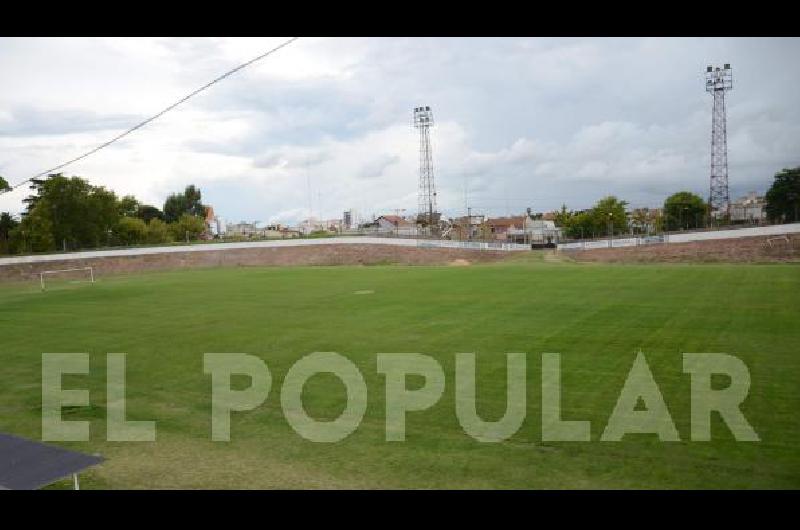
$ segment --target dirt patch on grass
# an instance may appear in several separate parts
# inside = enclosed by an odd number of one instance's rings
[[[470,266],[471,264],[470,260],[464,259],[456,259],[449,263],[450,266]]]
[[[636,247],[629,247],[563,252],[578,261],[605,262],[658,263],[668,262],[708,263],[743,263],[800,262],[800,235],[789,235],[784,240],[783,236],[751,237],[681,243],[655,244]]]
[[[510,253],[501,251],[479,251],[460,249],[426,248],[363,244],[319,245],[216,250],[157,254],[134,256],[120,256],[6,265],[0,265],[0,282],[38,279],[39,271],[92,266],[96,276],[133,273],[143,271],[165,270],[200,267],[233,266],[320,266],[343,265],[446,265],[456,262],[477,263],[494,262],[507,259]]]

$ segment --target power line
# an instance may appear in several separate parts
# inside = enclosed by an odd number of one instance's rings
[[[28,178],[5,190],[0,190],[0,194],[10,192],[35,179],[54,172],[91,155],[112,144],[165,114],[197,94],[205,90],[218,82],[256,62],[263,59],[296,41],[300,37],[293,37],[279,45],[260,55],[230,70],[197,89],[161,111],[155,115],[145,120],[108,141],[81,155],[59,165]]]

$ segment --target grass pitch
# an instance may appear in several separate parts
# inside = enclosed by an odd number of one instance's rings
[[[104,455],[108,461],[82,476],[82,488],[799,488],[800,482],[800,267],[788,265],[616,266],[539,262],[523,259],[500,264],[465,267],[335,267],[208,269],[100,279],[95,285],[70,285],[40,293],[36,285],[0,286],[0,430],[40,438],[41,352],[90,352],[91,375],[65,375],[64,388],[90,388],[92,407],[64,410],[64,419],[91,419],[91,442],[62,445]],[[289,427],[280,408],[279,393],[284,374],[297,359],[313,351],[338,351],[358,365],[369,388],[369,408],[359,428],[341,443],[321,444],[304,440]],[[747,363],[753,381],[742,409],[762,441],[738,443],[718,416],[712,418],[712,442],[690,441],[690,376],[682,372],[682,352],[727,352]],[[506,409],[505,352],[528,353],[528,414],[520,431],[504,443],[479,443],[463,432],[454,414],[453,368],[455,352],[475,352],[478,356],[478,411],[484,419],[498,419]],[[408,413],[406,443],[385,442],[383,376],[377,373],[375,357],[378,352],[417,352],[437,357],[447,373],[445,394],[430,410]],[[232,414],[231,443],[210,441],[210,377],[203,372],[203,352],[240,352],[258,355],[268,363],[274,381],[267,402],[256,410]],[[654,435],[629,435],[621,442],[598,442],[638,350],[644,352],[680,434],[681,442],[660,443]],[[592,442],[542,443],[540,423],[540,353],[561,352],[563,418],[592,421]],[[157,421],[156,443],[105,442],[105,353],[127,352],[127,419]],[[344,386],[330,374],[309,379],[304,392],[305,409],[317,419],[334,418],[344,409]]]

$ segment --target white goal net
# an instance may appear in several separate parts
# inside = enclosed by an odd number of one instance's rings
[[[70,284],[87,282],[94,283],[94,274],[93,267],[82,267],[76,268],[40,271],[40,282],[41,290],[44,291],[49,286],[56,284]]]

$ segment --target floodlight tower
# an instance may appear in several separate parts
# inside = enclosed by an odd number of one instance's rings
[[[732,89],[732,72],[730,64],[726,63],[723,68],[708,66],[706,72],[706,91],[713,95],[711,147],[711,165],[709,203],[710,215],[729,217],[730,211],[730,200],[728,180],[726,117],[725,93]]]
[[[413,126],[419,130],[420,136],[419,160],[420,160],[418,197],[418,221],[429,228],[431,234],[435,229],[435,225],[438,221],[437,217],[436,193],[432,161],[432,150],[430,140],[430,128],[434,123],[432,111],[429,106],[414,108],[413,117]]]

